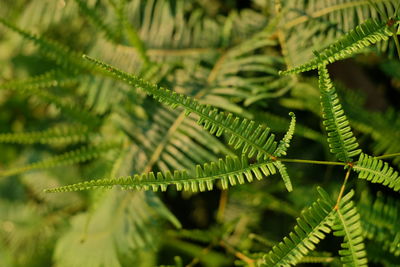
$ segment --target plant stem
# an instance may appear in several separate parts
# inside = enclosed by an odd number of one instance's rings
[[[200,256],[198,256],[194,258],[193,259],[190,263],[185,266],[186,267],[192,267],[196,265],[196,264],[200,262]],[[201,251],[201,256],[204,256],[213,248],[214,244],[212,243],[210,244],[205,248]]]
[[[346,173],[344,181],[341,187],[339,195],[337,199],[336,205],[335,205],[334,209],[337,210],[339,209],[339,204],[343,195],[347,181],[350,175],[351,169],[352,168],[349,168]]]
[[[226,205],[228,201],[228,189],[224,190],[222,190],[221,193],[220,198],[219,205],[217,213],[217,221],[222,223],[223,221],[224,214]]]
[[[399,39],[398,41],[397,33],[395,29],[392,30],[393,34],[393,37],[397,51],[397,53],[400,60],[400,48]]]
[[[393,153],[391,154],[387,154],[376,157],[374,158],[378,159],[381,159],[395,157],[400,156],[400,153]]]
[[[221,240],[219,244],[220,244],[220,246],[226,249],[226,251],[234,255],[238,258],[243,261],[247,264],[247,266],[253,267],[257,266],[255,264],[255,260],[250,258],[244,254],[242,252],[238,251],[231,246],[229,245],[225,242]]]
[[[345,166],[349,164],[342,162],[325,161],[311,160],[294,159],[280,158],[276,158],[276,160],[283,162],[301,163],[311,164],[328,165],[332,165]]]

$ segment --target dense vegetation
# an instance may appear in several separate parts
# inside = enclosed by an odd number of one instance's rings
[[[332,266],[398,266],[400,259],[400,112],[399,108],[400,90],[400,3],[395,0],[341,0],[245,1],[35,0],[16,1],[0,0],[0,161],[0,266],[230,266],[234,265],[261,266],[323,265]]]

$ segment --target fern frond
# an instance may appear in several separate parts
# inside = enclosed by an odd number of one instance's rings
[[[31,132],[13,133],[6,133],[0,134],[0,143],[28,144],[38,143],[41,144],[71,144],[76,143],[87,140],[89,136],[89,132],[87,127],[79,125],[62,125],[64,126],[59,126],[48,129],[49,130]]]
[[[78,163],[83,162],[96,158],[98,158],[101,154],[120,147],[120,145],[115,143],[108,143],[95,146],[86,147],[71,151],[61,155],[48,158],[41,161],[32,163],[25,166],[14,168],[8,169],[0,172],[0,177],[4,177],[19,174],[30,170],[37,169],[41,169],[52,168],[57,166],[70,165]]]
[[[289,237],[285,237],[282,242],[272,248],[272,249],[268,254],[264,256],[264,266],[289,266],[297,264],[309,251],[314,250],[316,245],[331,231],[330,227],[332,226],[334,220],[335,212],[333,208],[334,202],[330,199],[326,197],[326,192],[324,192],[322,188],[318,188],[321,198],[319,199],[301,213],[301,217],[297,218],[297,225],[294,227],[294,231],[289,234]]]
[[[326,65],[333,62],[347,58],[351,56],[358,51],[370,45],[382,40],[386,40],[393,35],[386,23],[376,19],[370,19],[359,25],[353,30],[349,32],[339,40],[332,44],[322,51],[318,53],[316,57],[303,65],[281,72],[281,74],[294,74],[316,69],[321,65]]]
[[[293,191],[293,187],[288,173],[287,172],[286,166],[280,161],[274,161],[274,163],[273,163],[278,170],[283,180],[285,186],[288,191],[289,192]]]
[[[4,26],[17,33],[25,39],[31,41],[42,50],[45,55],[52,60],[53,60],[59,65],[71,69],[75,70],[84,69],[82,70],[92,69],[93,65],[88,62],[83,61],[77,53],[72,51],[67,47],[59,43],[41,36],[40,37],[28,32],[21,29],[2,18],[0,18],[0,23]]]
[[[186,116],[193,112],[199,116],[198,124],[202,126],[212,134],[220,137],[225,131],[230,137],[229,144],[249,157],[256,155],[257,159],[267,159],[272,156],[277,146],[275,139],[275,135],[270,133],[270,129],[250,120],[237,117],[232,114],[227,115],[219,110],[208,105],[202,105],[195,100],[189,97],[152,84],[137,77],[129,74],[97,60],[83,56],[105,70],[113,76],[128,83],[128,84],[142,88],[145,92],[152,96],[157,100],[174,108],[181,106],[186,109]]]
[[[16,91],[21,94],[31,96],[37,97],[49,104],[53,104],[62,111],[62,114],[72,118],[86,125],[99,125],[99,119],[91,113],[83,109],[71,101],[68,101],[61,96],[61,97],[49,91],[42,89],[46,89],[50,87],[67,86],[75,84],[78,80],[74,78],[70,78],[58,71],[50,71],[50,72],[34,77],[19,81],[11,81],[0,85],[0,89],[4,89]]]
[[[353,133],[340,103],[335,89],[329,76],[326,66],[321,66],[318,68],[319,76],[319,84],[321,95],[321,102],[324,124],[328,133],[328,142],[331,152],[336,155],[336,158],[341,161],[347,162],[351,162],[353,157],[361,153],[361,149],[357,149],[359,145]]]
[[[58,70],[53,70],[43,74],[22,80],[16,80],[10,81],[0,84],[0,89],[13,90],[21,90],[38,89],[54,87],[58,86],[63,87],[71,86],[77,83],[78,79],[71,75],[67,75],[63,72]]]
[[[388,251],[396,256],[400,256],[400,226],[398,222],[400,221],[400,200],[384,195],[379,192],[376,199],[374,201],[368,196],[369,192],[364,191],[361,197],[361,202],[358,206],[361,217],[361,223],[363,228],[364,236],[368,239],[372,240],[380,244],[381,249]]]
[[[353,167],[354,170],[359,173],[358,177],[361,179],[365,179],[374,183],[379,183],[391,188],[395,191],[400,191],[400,180],[399,173],[389,166],[389,164],[381,160],[375,158],[366,154],[362,153],[359,158],[358,162]]]
[[[343,266],[367,266],[367,261],[365,247],[363,240],[362,230],[360,220],[360,216],[357,211],[357,209],[351,199],[355,192],[352,190],[342,198],[340,202],[337,210],[335,223],[332,227],[335,236],[339,236],[344,237],[344,243],[341,244],[342,249],[339,252]]]
[[[87,4],[86,1],[79,0],[75,0],[81,11],[89,20],[92,24],[101,30],[108,39],[113,41],[114,42],[118,42],[119,38],[114,30],[109,27],[108,25],[103,22],[104,18],[101,17],[94,8],[90,8]]]
[[[96,126],[100,124],[100,119],[90,112],[82,108],[73,102],[71,101],[66,101],[61,97],[47,91],[43,90],[33,89],[23,90],[23,94],[25,94],[37,97],[43,100],[47,103],[55,106],[59,109],[61,114],[71,118],[78,122],[87,126],[91,126],[92,127]]]
[[[292,138],[295,131],[296,119],[295,114],[292,112],[288,113],[291,117],[291,119],[288,130],[283,138],[279,143],[278,147],[277,148],[274,152],[274,156],[279,157],[287,155],[286,151],[289,147],[290,146],[290,142]]]
[[[242,184],[246,181],[251,182],[255,179],[260,180],[265,176],[275,174],[276,170],[271,161],[261,162],[249,165],[247,157],[243,154],[241,158],[228,156],[224,159],[220,159],[216,162],[207,163],[202,166],[196,165],[196,173],[190,176],[186,170],[174,171],[174,174],[168,171],[163,173],[162,172],[154,173],[153,172],[138,174],[131,176],[118,178],[93,180],[76,184],[55,188],[44,190],[47,192],[66,192],[84,190],[96,188],[107,188],[115,186],[119,186],[123,189],[148,190],[158,191],[159,187],[162,191],[166,190],[168,185],[175,185],[178,191],[182,190],[195,192],[200,191],[212,190],[215,181],[220,181],[223,189],[226,189],[229,185],[233,186],[237,184]]]

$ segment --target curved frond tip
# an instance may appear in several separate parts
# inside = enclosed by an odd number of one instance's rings
[[[279,143],[278,147],[277,148],[274,152],[273,154],[275,157],[279,157],[284,156],[287,154],[286,152],[290,145],[290,142],[293,137],[295,130],[296,121],[296,117],[294,113],[292,112],[288,113],[291,117],[291,119],[288,130],[285,135]]]
[[[347,33],[342,38],[335,42],[319,53],[315,52],[316,57],[304,64],[295,68],[280,72],[280,74],[294,74],[316,69],[321,65],[326,65],[330,63],[350,57],[355,53],[368,46],[382,40],[387,40],[393,34],[386,23],[375,19],[370,19],[359,25],[354,29]]]
[[[223,189],[226,189],[229,185],[233,186],[237,184],[242,184],[246,181],[251,182],[255,179],[260,180],[264,177],[277,173],[272,161],[261,162],[249,165],[247,157],[243,154],[241,158],[234,156],[228,156],[224,159],[220,159],[216,162],[207,163],[202,166],[196,165],[196,173],[190,176],[186,170],[175,171],[172,173],[168,171],[164,173],[160,172],[156,173],[151,172],[138,174],[132,176],[108,179],[103,179],[93,180],[76,184],[50,189],[46,189],[45,192],[65,192],[85,190],[99,188],[110,188],[115,186],[119,186],[123,189],[140,190],[151,190],[156,191],[160,190],[165,191],[169,185],[175,185],[178,191],[182,190],[195,192],[200,191],[212,190],[215,182],[220,181]]]

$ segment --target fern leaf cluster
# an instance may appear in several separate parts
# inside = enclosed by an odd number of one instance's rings
[[[246,156],[243,154],[241,158],[228,156],[224,159],[221,159],[217,162],[206,163],[203,166],[197,165],[196,170],[194,175],[190,175],[186,170],[176,171],[172,173],[168,171],[164,173],[160,172],[156,173],[150,172],[131,176],[112,179],[99,179],[52,189],[47,189],[46,192],[64,192],[84,190],[95,188],[109,188],[115,186],[120,186],[124,189],[148,190],[159,191],[157,190],[165,191],[168,185],[175,185],[178,191],[182,190],[195,192],[200,191],[212,190],[215,181],[220,181],[222,189],[226,189],[230,185],[232,186],[245,183],[245,181],[251,182],[255,179],[260,180],[264,177],[275,173],[276,170],[272,161],[267,161],[253,164],[249,164]]]
[[[331,152],[335,154],[338,160],[346,162],[351,162],[353,157],[361,153],[361,149],[358,149],[359,145],[356,140],[349,124],[349,122],[344,112],[340,103],[335,89],[331,81],[327,70],[325,66],[319,66],[319,84],[321,95],[321,100],[322,112],[324,120],[323,122],[328,134],[328,142]]]
[[[359,173],[358,176],[360,179],[364,179],[372,182],[373,183],[379,183],[391,188],[395,191],[400,191],[400,180],[399,173],[389,166],[389,164],[383,161],[362,153],[359,158],[356,165],[352,168]]]
[[[165,262],[173,262],[170,252],[186,254],[184,258],[176,257],[176,266],[209,265],[288,266],[311,263],[351,266],[366,266],[368,262],[386,264],[397,261],[400,254],[399,204],[397,199],[388,197],[371,200],[368,188],[382,185],[400,192],[399,173],[379,158],[398,156],[398,112],[394,106],[384,113],[367,111],[359,100],[348,96],[341,86],[334,87],[326,65],[367,50],[375,43],[378,51],[400,52],[399,44],[386,42],[392,35],[397,39],[399,20],[396,0],[337,0],[255,1],[250,9],[242,5],[201,1],[135,0],[83,1],[24,0],[13,8],[6,0],[0,11],[1,18],[0,61],[7,63],[0,73],[0,104],[5,106],[0,115],[1,170],[0,201],[0,230],[6,234],[0,241],[0,266],[45,266],[52,263],[58,266],[156,266],[165,255]],[[376,158],[363,153],[359,145],[370,139],[357,139],[351,128],[357,129],[356,135],[370,134],[373,140],[372,149],[375,154],[393,153]],[[286,158],[294,135],[307,138],[297,143],[292,151],[310,159]],[[179,219],[193,223],[193,230],[186,230],[163,203],[179,213]],[[317,168],[307,168],[305,164],[318,164],[322,168],[331,165],[327,175],[314,176]],[[297,218],[293,230],[279,243],[280,230],[293,225],[287,218]],[[282,76],[278,74],[294,74],[318,69],[318,78],[307,76]],[[88,194],[77,192],[60,199],[57,194],[43,194],[43,187],[47,193],[94,190]],[[309,189],[321,182],[329,193],[318,187],[317,201]],[[360,199],[354,200],[353,182],[364,191]],[[283,184],[271,179],[255,182],[277,173],[283,178]],[[68,177],[88,177],[68,186]],[[102,60],[93,59],[67,47],[73,47]],[[38,66],[38,51],[48,59]],[[323,161],[330,151],[338,161]],[[341,248],[331,247],[338,240],[332,234],[341,238]],[[343,167],[347,171],[343,184],[339,175]],[[357,179],[350,181],[353,172],[370,184]],[[37,48],[21,46],[26,39]],[[27,25],[31,16],[33,23],[46,21],[41,25]],[[324,238],[322,250],[313,252]],[[394,78],[388,87],[399,87]],[[294,184],[288,175],[293,173],[297,177]],[[191,207],[189,212],[180,212],[182,207]],[[310,61],[311,50],[318,51]],[[325,131],[319,131],[319,118]],[[50,14],[34,14],[48,10]],[[296,168],[286,168],[293,162]],[[291,194],[282,192],[284,186]],[[281,133],[281,141],[274,133]],[[341,103],[337,90],[344,99]],[[336,199],[330,197],[339,191]]]

